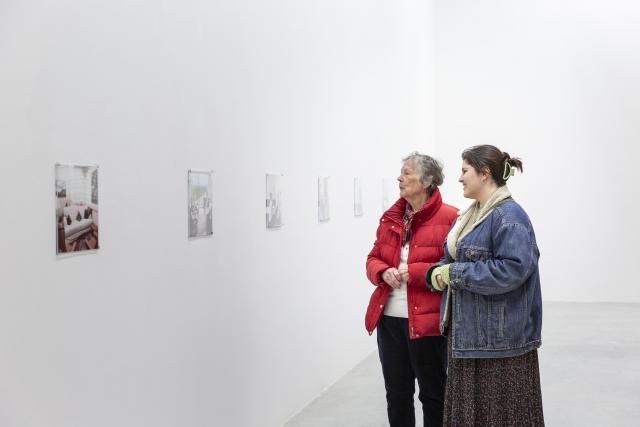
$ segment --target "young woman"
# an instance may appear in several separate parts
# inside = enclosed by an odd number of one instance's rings
[[[463,151],[462,173],[459,180],[463,187],[464,196],[474,200],[470,207],[461,213],[447,237],[443,259],[426,273],[427,285],[434,291],[445,291],[447,296],[442,298],[440,330],[448,336],[449,360],[444,412],[444,426],[544,426],[537,349],[541,344],[542,308],[538,265],[539,253],[532,225],[525,211],[512,197],[505,183],[518,168],[522,172],[522,162],[493,146],[481,145]]]

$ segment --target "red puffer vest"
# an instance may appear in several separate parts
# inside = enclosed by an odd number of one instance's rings
[[[450,229],[457,216],[458,209],[443,203],[439,190],[436,187],[421,211],[415,213],[412,223],[412,237],[410,241],[408,261],[409,278],[407,286],[408,320],[411,340],[426,336],[440,335],[439,326],[439,317],[441,293],[432,292],[427,288],[425,277],[427,270],[443,256],[443,244]],[[371,335],[384,311],[385,304],[393,288],[383,281],[382,274],[387,268],[399,266],[403,228],[403,218],[407,202],[402,197],[381,217],[377,231],[375,243],[368,256],[366,265],[367,277],[376,287],[370,299],[365,318],[365,327]]]

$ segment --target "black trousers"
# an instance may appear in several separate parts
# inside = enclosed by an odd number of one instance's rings
[[[386,316],[382,316],[377,326],[377,337],[379,354],[385,383],[388,419],[391,427],[415,427],[414,401],[415,383],[416,378],[419,386],[419,399],[422,403],[425,427],[442,426],[443,420],[444,395],[446,380],[447,356],[447,344],[446,337],[440,336],[429,336],[413,340],[409,339],[408,319]]]

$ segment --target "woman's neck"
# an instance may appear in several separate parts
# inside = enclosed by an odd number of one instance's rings
[[[423,194],[410,199],[406,199],[408,204],[409,204],[413,212],[417,212],[419,210],[425,205],[428,200],[429,197],[427,193]]]
[[[498,188],[496,184],[492,183],[493,184],[488,184],[484,189],[484,190],[476,199],[476,200],[481,207],[485,205],[487,201],[488,201]]]

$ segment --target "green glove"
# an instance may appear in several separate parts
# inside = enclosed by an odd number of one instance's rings
[[[439,284],[436,278],[437,275],[441,275],[441,277],[445,284],[448,285],[450,280],[449,276],[449,272],[450,264],[446,264],[436,268],[432,271],[431,278],[431,284],[433,288],[439,291],[443,291]]]

